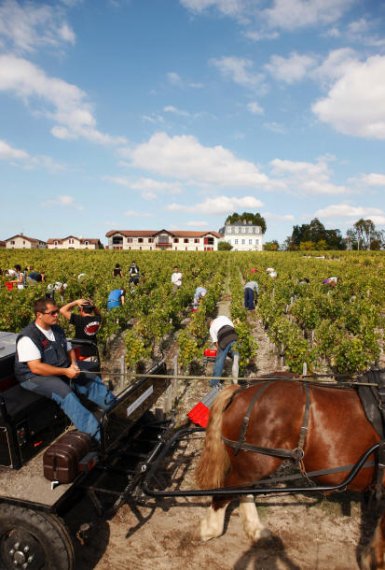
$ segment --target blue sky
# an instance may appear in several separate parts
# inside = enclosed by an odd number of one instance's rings
[[[339,228],[343,233],[361,217],[372,219],[378,229],[385,229],[385,4],[376,0],[75,0],[42,1],[1,0],[0,5],[0,147],[1,220],[0,240],[21,232],[43,240],[73,235],[106,240],[105,233],[112,229],[170,229],[219,230],[228,214],[245,211],[260,212],[267,221],[266,240],[284,241],[294,225],[308,223],[317,216],[327,228]]]

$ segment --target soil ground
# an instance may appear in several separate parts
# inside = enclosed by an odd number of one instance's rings
[[[182,568],[189,570],[327,570],[357,570],[357,548],[361,535],[361,509],[358,497],[342,494],[335,498],[309,497],[302,495],[281,495],[258,498],[257,503],[261,518],[271,532],[271,537],[253,544],[244,536],[236,503],[230,505],[224,535],[207,543],[200,542],[198,534],[200,520],[210,502],[207,498],[172,499],[137,507],[137,512],[125,503],[110,520],[100,520],[90,533],[84,545],[79,547],[79,562],[76,570],[176,570]],[[259,344],[256,364],[258,373],[279,369],[279,359],[275,353],[258,318],[250,312],[255,336]],[[185,381],[179,384],[180,410],[179,421],[184,421],[185,413],[195,405],[208,390],[208,381]],[[83,521],[87,516],[87,504],[82,509]],[[189,483],[194,484],[190,471],[186,476]]]

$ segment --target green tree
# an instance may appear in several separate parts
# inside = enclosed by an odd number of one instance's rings
[[[382,247],[384,240],[381,232],[376,230],[375,225],[372,220],[360,218],[357,222],[354,223],[353,227],[347,230],[346,237],[346,241],[350,244],[351,248],[359,250],[364,249],[377,249]]]
[[[300,248],[301,244],[305,243],[307,250],[309,242],[313,242],[314,246],[312,249],[336,249],[341,250],[346,248],[346,244],[339,229],[335,229],[327,230],[321,222],[316,217],[308,224],[303,224],[300,226],[297,225],[293,227],[292,235],[287,238],[286,243],[287,250],[295,250]]]
[[[256,225],[260,226],[263,234],[266,232],[267,227],[265,219],[258,213],[254,213],[256,214],[245,212],[241,214],[235,212],[226,218],[225,224],[232,224],[246,222],[246,223],[251,222],[252,225]]]
[[[232,250],[232,245],[229,243],[225,241],[219,241],[218,244],[218,251],[228,251]]]
[[[266,251],[278,251],[279,249],[279,242],[276,240],[272,240],[274,241],[267,242],[263,245],[263,249]]]

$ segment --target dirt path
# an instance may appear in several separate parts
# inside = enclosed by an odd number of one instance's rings
[[[357,570],[356,550],[360,537],[360,505],[354,498],[341,495],[335,500],[280,495],[275,497],[257,499],[260,516],[272,533],[271,538],[252,544],[245,538],[236,505],[231,505],[224,535],[208,543],[200,543],[198,533],[199,523],[210,501],[205,498],[168,500],[155,507],[139,507],[137,513],[143,518],[141,523],[129,505],[123,505],[111,520],[103,521],[92,531],[86,544],[80,548],[79,564],[76,570],[178,570],[182,568],[189,570]],[[250,313],[250,318],[259,347],[256,365],[258,374],[278,369],[279,360],[256,314]],[[204,380],[197,382],[187,382],[180,390],[183,408],[187,411],[207,392],[207,384]],[[219,308],[221,314],[225,314],[226,306],[222,304]],[[192,480],[192,473],[187,475]]]

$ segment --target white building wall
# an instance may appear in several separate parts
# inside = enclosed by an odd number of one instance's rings
[[[128,238],[119,234],[117,234],[108,238],[108,245],[109,249],[114,249],[152,251],[157,251],[162,250],[162,246],[159,241],[159,235],[153,238],[143,237],[130,237]],[[204,243],[204,238],[185,238],[181,237],[177,238],[170,236],[167,243],[163,246],[165,251],[204,251],[208,249],[217,250],[218,239],[213,236],[213,245],[208,245]],[[120,245],[113,243],[113,237],[122,237],[122,244]],[[178,242],[174,240],[178,238]]]
[[[23,236],[18,236],[13,239],[9,241],[6,241],[6,248],[11,249],[35,249],[44,248],[47,246],[42,242],[32,242],[27,239]]]
[[[245,224],[240,224],[238,225],[226,225],[223,240],[229,243],[232,247],[233,251],[263,251],[263,234],[260,226],[256,226]]]

